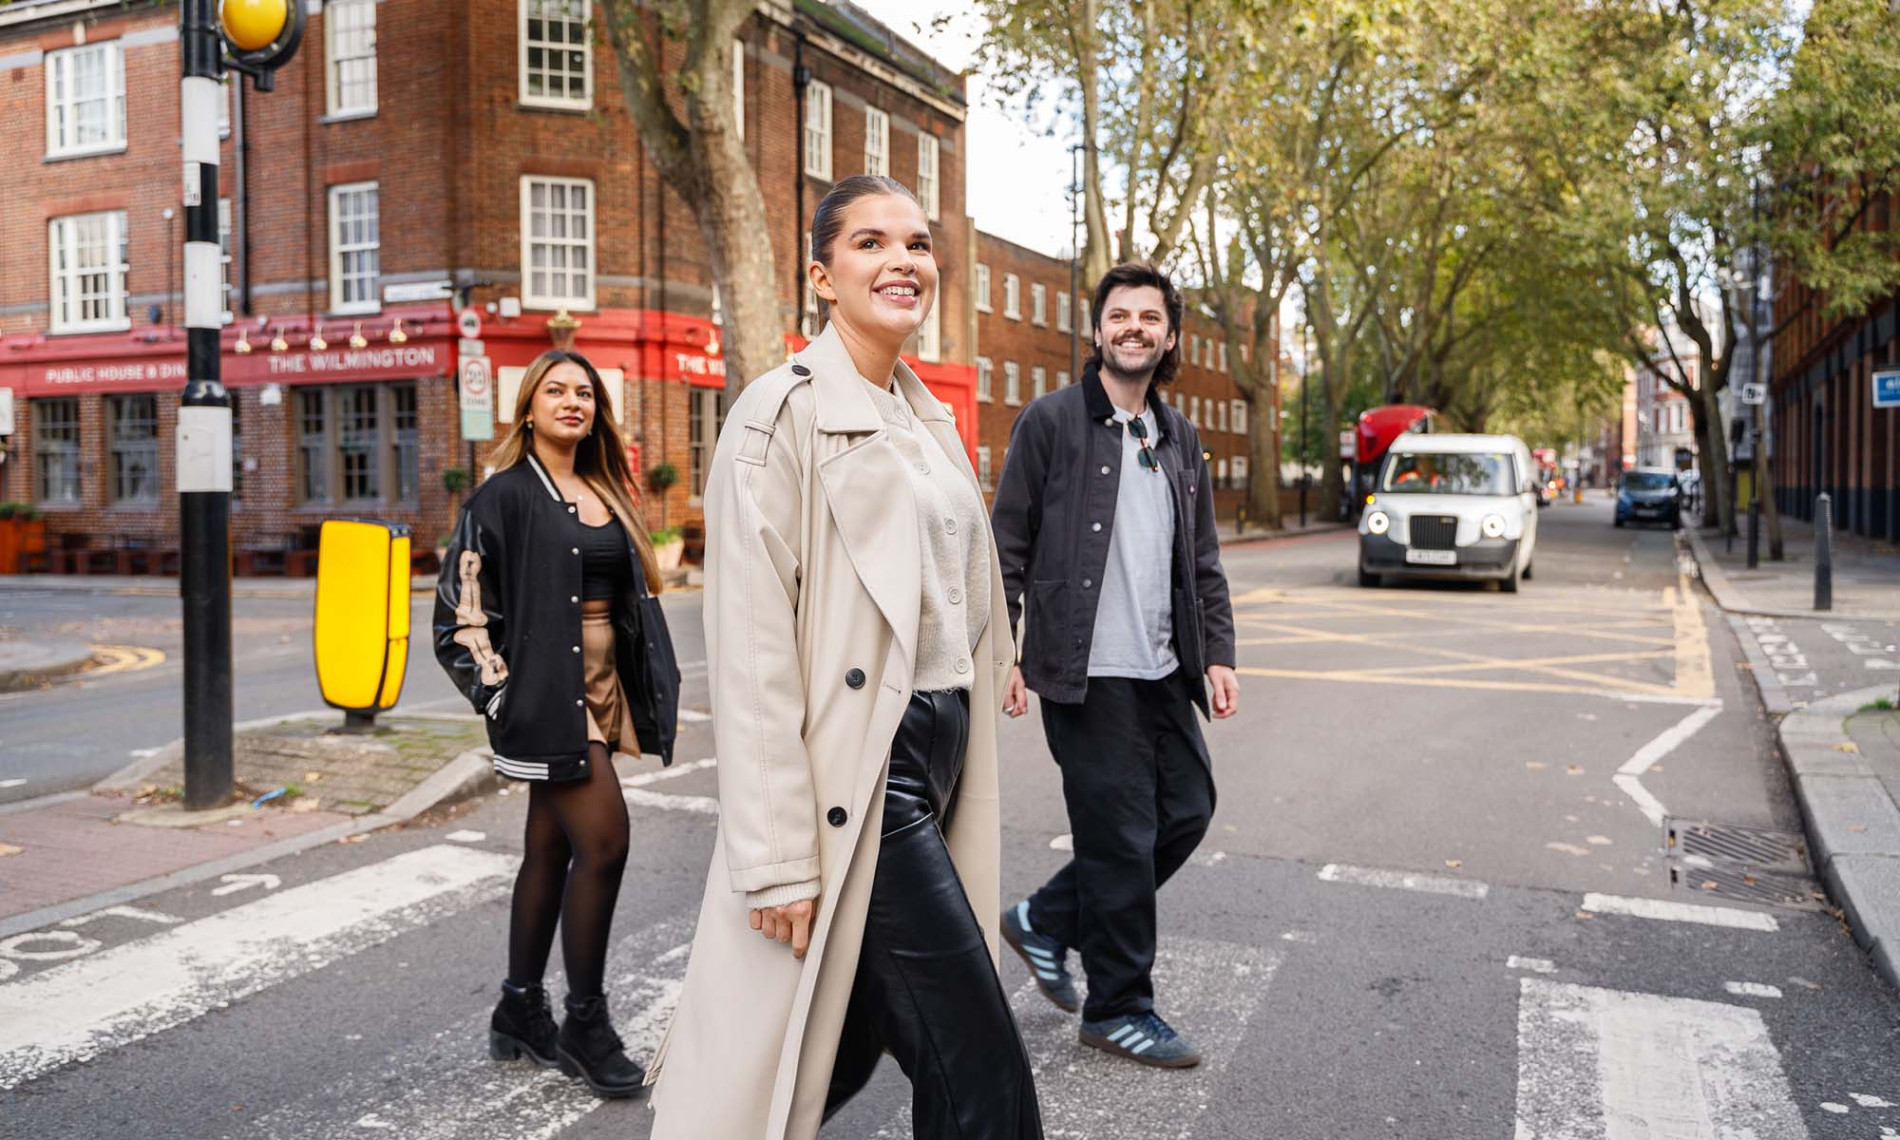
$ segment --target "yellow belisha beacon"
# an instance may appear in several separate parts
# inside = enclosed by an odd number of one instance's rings
[[[376,714],[394,707],[400,697],[407,663],[411,616],[410,593],[411,533],[408,526],[368,520],[328,519],[320,529],[313,646],[317,677],[324,702],[346,712],[345,731],[370,732]]]

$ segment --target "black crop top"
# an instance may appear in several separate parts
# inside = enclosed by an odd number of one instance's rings
[[[582,597],[587,601],[616,599],[629,583],[632,570],[630,550],[625,530],[616,518],[599,527],[582,524],[583,534],[581,545],[583,578]]]

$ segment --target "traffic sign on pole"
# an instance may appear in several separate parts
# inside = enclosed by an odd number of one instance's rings
[[[1740,387],[1740,400],[1745,405],[1756,406],[1764,404],[1766,396],[1766,385],[1758,382],[1745,382]]]
[[[1872,387],[1873,403],[1876,408],[1889,408],[1900,407],[1900,368],[1876,369],[1872,374]]]

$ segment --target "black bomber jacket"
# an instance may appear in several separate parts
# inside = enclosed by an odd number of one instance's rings
[[[1027,610],[1027,622],[1018,641],[1025,684],[1046,699],[1069,704],[1084,700],[1097,605],[1115,520],[1123,452],[1122,432],[1095,365],[1090,364],[1077,384],[1061,387],[1032,401],[1017,418],[993,504],[993,523],[1013,633]],[[1171,560],[1172,645],[1198,708],[1209,714],[1203,674],[1208,665],[1235,665],[1235,634],[1228,587],[1222,567],[1211,484],[1197,431],[1184,415],[1157,398],[1151,386],[1148,401],[1158,427],[1154,453],[1173,490],[1175,522],[1173,549],[1154,553]]]
[[[581,626],[581,523],[574,507],[563,499],[533,456],[490,477],[467,499],[442,566],[433,618],[436,656],[459,690],[484,717],[498,772],[521,779],[574,779],[586,772],[588,742]],[[616,666],[642,749],[670,764],[677,724],[680,677],[668,629],[658,601],[649,591],[640,558],[628,536],[633,573],[613,608]]]

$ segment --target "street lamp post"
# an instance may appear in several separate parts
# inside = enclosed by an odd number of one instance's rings
[[[255,76],[259,89],[268,90],[272,73],[295,53],[305,22],[301,0],[226,0],[221,11],[218,0],[183,0],[180,11],[185,307],[187,381],[178,415],[175,460],[180,509],[185,807],[192,809],[217,807],[229,800],[233,784],[230,515],[232,483],[232,420],[229,396],[221,380],[222,297],[218,216],[219,168],[218,103],[227,45],[235,53],[230,65]]]

